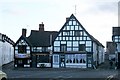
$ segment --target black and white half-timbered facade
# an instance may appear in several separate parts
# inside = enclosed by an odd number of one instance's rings
[[[26,37],[26,29],[23,29],[22,31],[22,35],[18,40],[14,46],[15,50],[15,67],[44,67],[63,68],[92,68],[96,66],[97,66],[103,62],[104,62],[104,46],[97,40],[91,35],[90,35],[76,18],[73,14],[68,18],[67,18],[65,23],[59,32],[55,31],[44,31],[44,25],[43,23],[39,25],[39,30],[31,30],[31,32],[30,36]]]
[[[39,30],[31,30],[31,32],[30,36],[26,37],[26,29],[22,29],[22,35],[18,40],[14,46],[15,50],[15,63],[14,61],[15,65],[13,66],[18,67],[52,67],[52,55],[51,57],[52,49],[52,43],[55,37],[58,32],[54,31],[44,31],[44,24],[42,23],[43,24],[39,24]]]
[[[53,46],[53,67],[58,68],[62,67],[79,68],[93,68],[91,67],[96,66],[101,63],[104,62],[104,47],[101,43],[88,33],[78,20],[76,18],[73,14],[68,18],[67,18],[65,23],[61,29],[60,30],[57,36],[54,41]]]

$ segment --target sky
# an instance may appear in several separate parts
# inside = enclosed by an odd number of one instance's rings
[[[9,37],[15,42],[18,40],[22,33],[22,28],[26,28],[27,30],[27,36],[29,36],[31,30],[38,30],[39,28],[39,24],[41,24],[43,22],[45,26],[45,31],[59,31],[62,27],[64,24],[66,20],[66,17],[70,17],[72,13],[73,14],[74,14],[79,21],[88,32],[98,40],[105,46],[106,46],[106,41],[112,41],[112,27],[118,27],[118,4],[119,0],[0,0],[0,33],[5,34]],[[76,9],[75,7],[76,4]]]

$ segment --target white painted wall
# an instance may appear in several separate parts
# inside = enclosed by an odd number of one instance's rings
[[[97,61],[97,46],[95,42],[93,42],[93,61]]]
[[[3,66],[1,65],[6,64],[14,60],[14,49],[12,45],[5,41],[5,42],[0,41],[0,66]]]
[[[100,65],[103,61],[104,63],[105,55],[105,51],[103,47],[101,46],[99,46],[98,49],[98,59],[99,57],[98,61],[99,59],[99,63]],[[97,46],[98,46],[94,41],[93,43],[93,61],[97,61]]]
[[[99,64],[103,63],[104,61],[105,52],[103,47],[101,46],[99,46]]]

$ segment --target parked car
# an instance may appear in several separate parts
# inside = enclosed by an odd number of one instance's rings
[[[7,80],[7,74],[2,71],[0,71],[0,80]]]

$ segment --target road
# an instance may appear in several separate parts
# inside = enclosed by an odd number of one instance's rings
[[[34,79],[34,80],[37,79],[41,79],[39,80],[43,79],[46,80],[44,79],[53,80],[59,80],[74,79],[72,80],[79,79],[77,80],[81,79],[84,80],[82,79],[88,80],[92,79],[93,80],[99,79],[103,80],[107,80],[108,77],[114,76],[118,74],[118,71],[113,69],[106,69],[108,70],[102,69],[81,69],[65,68],[58,68],[60,69],[54,68],[14,68],[12,64],[10,65],[11,64],[7,65],[5,68],[4,66],[3,70],[6,74],[7,73],[9,79],[31,79],[29,80]]]

